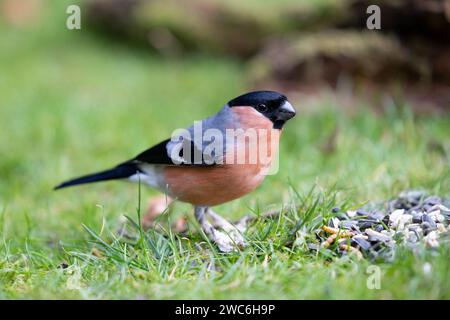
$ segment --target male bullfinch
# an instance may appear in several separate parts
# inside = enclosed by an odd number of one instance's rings
[[[195,216],[207,236],[216,243],[221,251],[228,252],[238,247],[245,247],[245,241],[237,227],[212,211],[210,207],[239,198],[252,191],[262,183],[272,164],[278,148],[279,137],[285,123],[297,113],[284,95],[273,91],[257,91],[244,94],[228,102],[217,114],[196,123],[175,138],[168,139],[143,152],[134,158],[108,170],[88,175],[65,182],[54,188],[58,189],[81,184],[120,179],[146,184],[167,194],[174,199],[190,203],[195,206]],[[264,162],[261,156],[262,149],[266,152]],[[257,140],[250,141],[253,136]]]

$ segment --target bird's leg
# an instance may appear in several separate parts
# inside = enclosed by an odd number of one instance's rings
[[[195,217],[202,229],[205,233],[210,239],[214,236],[214,232],[215,230],[213,226],[208,222],[206,218],[206,213],[207,207],[197,206],[195,208]]]
[[[228,235],[233,241],[235,245],[241,248],[245,247],[246,245],[245,241],[242,235],[242,232],[245,231],[245,226],[243,225],[241,230],[236,224],[236,226],[231,223],[224,218],[219,215],[209,208],[207,208],[207,213],[211,219],[214,225],[220,228],[225,232],[228,234]]]
[[[207,219],[208,211],[208,207],[196,206],[195,209],[195,216],[206,236],[217,245],[220,251],[225,252],[230,252],[234,250],[236,246],[235,241],[227,233],[217,230]]]

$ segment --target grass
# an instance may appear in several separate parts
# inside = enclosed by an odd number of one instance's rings
[[[376,114],[362,105],[356,113],[349,114],[331,98],[325,97],[314,105],[303,106],[302,101],[294,101],[300,113],[287,127],[283,135],[279,174],[269,177],[258,190],[241,199],[218,207],[217,211],[230,219],[271,209],[286,208],[285,213],[275,220],[259,220],[245,233],[250,246],[240,253],[222,255],[196,232],[185,237],[166,231],[140,233],[137,210],[139,195],[138,186],[119,183],[106,183],[58,192],[51,191],[54,185],[72,176],[109,167],[132,156],[170,135],[173,129],[185,126],[214,112],[229,99],[246,90],[245,67],[232,60],[205,56],[192,57],[177,61],[163,59],[92,36],[88,32],[69,31],[64,28],[64,2],[45,12],[40,28],[28,29],[0,27],[0,93],[0,116],[3,132],[0,139],[0,298],[70,298],[121,299],[215,298],[331,299],[450,298],[449,249],[443,245],[438,251],[423,250],[416,254],[400,249],[393,263],[376,262],[381,269],[381,290],[370,290],[367,286],[369,261],[308,251],[301,237],[314,237],[313,230],[331,217],[331,207],[351,208],[367,201],[388,199],[404,189],[419,188],[444,196],[450,195],[450,115],[414,116],[405,105],[388,105],[383,114]],[[119,238],[116,232],[124,214],[134,221],[135,240]],[[167,220],[192,211],[188,205],[176,204]],[[158,193],[143,188],[141,205],[144,209],[148,198]],[[332,137],[336,131],[337,137],[334,144]]]

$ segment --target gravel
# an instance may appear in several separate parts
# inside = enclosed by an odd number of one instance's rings
[[[355,210],[346,211],[345,214],[338,214],[341,210],[334,207],[331,211],[332,217],[323,228],[315,232],[320,243],[309,243],[308,247],[312,250],[335,250],[339,253],[344,254],[356,253],[359,258],[391,260],[395,258],[395,249],[400,246],[414,249],[427,248],[436,249],[444,242],[448,242],[450,231],[450,199],[444,199],[435,195],[429,195],[424,192],[415,190],[403,191],[394,199],[383,205],[377,204],[369,204]]]

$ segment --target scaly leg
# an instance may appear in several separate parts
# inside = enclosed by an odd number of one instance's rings
[[[220,251],[225,252],[230,252],[234,250],[239,244],[228,234],[224,232],[217,230],[207,219],[208,212],[209,208],[201,206],[195,206],[195,216],[206,236],[217,245]]]

